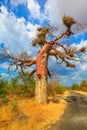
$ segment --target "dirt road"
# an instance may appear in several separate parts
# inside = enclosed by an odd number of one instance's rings
[[[47,130],[87,130],[87,96],[85,96],[76,92],[70,91],[70,95],[66,98],[66,100],[68,103],[67,108],[64,113],[60,120],[61,121],[56,122],[56,124],[52,125],[50,129]]]

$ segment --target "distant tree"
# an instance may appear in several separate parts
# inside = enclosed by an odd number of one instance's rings
[[[0,75],[0,97],[6,96],[5,95],[6,91],[5,90],[6,82],[2,77],[2,75]]]
[[[80,84],[80,87],[87,87],[87,80],[82,80]]]
[[[40,48],[40,49],[37,54],[36,58],[34,59],[27,55],[27,53],[23,53],[19,56],[15,57],[15,56],[9,53],[4,48],[4,56],[6,56],[11,59],[12,62],[9,67],[9,70],[11,66],[15,64],[16,66],[16,70],[20,67],[22,72],[24,73],[23,69],[26,67],[29,67],[35,64],[36,65],[36,69],[35,69],[29,74],[31,75],[35,73],[36,71],[36,88],[35,92],[36,100],[38,103],[47,103],[47,80],[48,76],[51,76],[50,71],[48,67],[48,63],[49,59],[50,56],[54,56],[56,59],[60,61],[61,59],[61,63],[65,63],[66,65],[66,67],[70,67],[75,68],[75,64],[73,64],[69,61],[82,61],[76,57],[78,57],[78,53],[85,53],[86,49],[83,47],[78,50],[75,48],[69,46],[68,48],[67,46],[62,44],[62,42],[59,42],[59,40],[65,38],[65,39],[70,37],[70,36],[74,34],[72,31],[72,26],[74,25],[78,26],[78,22],[73,18],[69,16],[64,15],[63,19],[62,17],[63,24],[65,27],[65,31],[61,33],[57,36],[53,36],[52,32],[54,32],[55,28],[50,26],[51,27],[39,27],[37,30],[37,36],[34,40],[33,38],[32,45],[34,46],[38,45]],[[53,37],[53,40],[49,40],[52,39]],[[63,49],[60,49],[61,48]]]
[[[82,80],[80,84],[80,88],[82,91],[86,91],[87,93],[87,79],[83,80]]]
[[[80,88],[80,87],[77,83],[73,83],[71,86],[71,89],[74,90],[79,90]]]

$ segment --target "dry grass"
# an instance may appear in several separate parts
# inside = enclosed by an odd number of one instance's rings
[[[23,100],[19,100],[17,101],[18,107],[17,105],[18,109],[16,112],[12,112],[12,110],[13,104],[11,103],[7,106],[5,106],[1,108],[0,109],[0,130],[44,130],[49,126],[59,120],[62,114],[63,114],[67,104],[66,105],[66,101],[62,100],[62,99],[58,101],[57,100],[54,104],[52,100],[47,104],[41,105],[43,104],[37,104],[34,99],[30,100],[26,99],[21,99]],[[64,94],[67,95],[67,94],[68,93]]]

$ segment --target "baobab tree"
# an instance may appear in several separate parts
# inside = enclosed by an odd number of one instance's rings
[[[75,68],[75,64],[72,63],[72,61],[81,61],[81,59],[79,59],[78,54],[78,53],[82,52],[80,53],[84,54],[86,50],[85,47],[80,48],[79,50],[74,48],[70,46],[68,47],[58,40],[66,38],[65,39],[69,37],[74,34],[72,31],[72,26],[74,25],[78,26],[78,24],[76,20],[72,17],[68,16],[65,16],[62,18],[63,24],[65,27],[65,31],[60,34],[61,35],[55,36],[54,35],[54,38],[50,32],[52,31],[52,28],[50,27],[39,27],[37,30],[37,36],[36,38],[32,40],[32,46],[36,47],[37,45],[40,46],[40,49],[37,54],[36,59],[32,59],[32,57],[26,55],[26,53],[22,53],[19,57],[14,57],[16,56],[9,54],[4,48],[4,52],[3,54],[9,58],[10,58],[12,62],[9,66],[8,70],[10,70],[11,66],[16,65],[16,70],[20,67],[22,72],[24,73],[23,68],[24,70],[26,66],[29,67],[30,67],[35,64],[36,66],[36,68],[31,72],[29,72],[30,75],[34,74],[36,71],[36,88],[35,92],[36,100],[38,103],[47,103],[47,82],[48,76],[51,76],[50,71],[48,67],[48,63],[50,55],[51,56],[53,56],[58,60],[62,59],[61,60],[61,64],[64,63],[66,64],[66,67],[70,67]],[[49,40],[48,41],[48,37],[50,37]],[[52,40],[50,40],[51,38]],[[61,48],[63,49],[60,49]]]

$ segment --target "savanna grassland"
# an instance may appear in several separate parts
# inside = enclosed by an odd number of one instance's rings
[[[34,77],[29,78],[28,74],[27,72],[25,76],[23,76],[20,72],[17,77],[13,78],[12,78],[8,81],[3,79],[1,75],[0,78],[0,130],[22,130],[44,130],[48,128],[52,124],[59,120],[61,116],[66,108],[67,104],[65,100],[58,98],[62,95],[68,95],[68,92],[67,92],[65,87],[60,84],[59,82],[55,81],[49,83],[48,86],[48,103],[46,104],[38,104],[35,100],[35,81]]]

